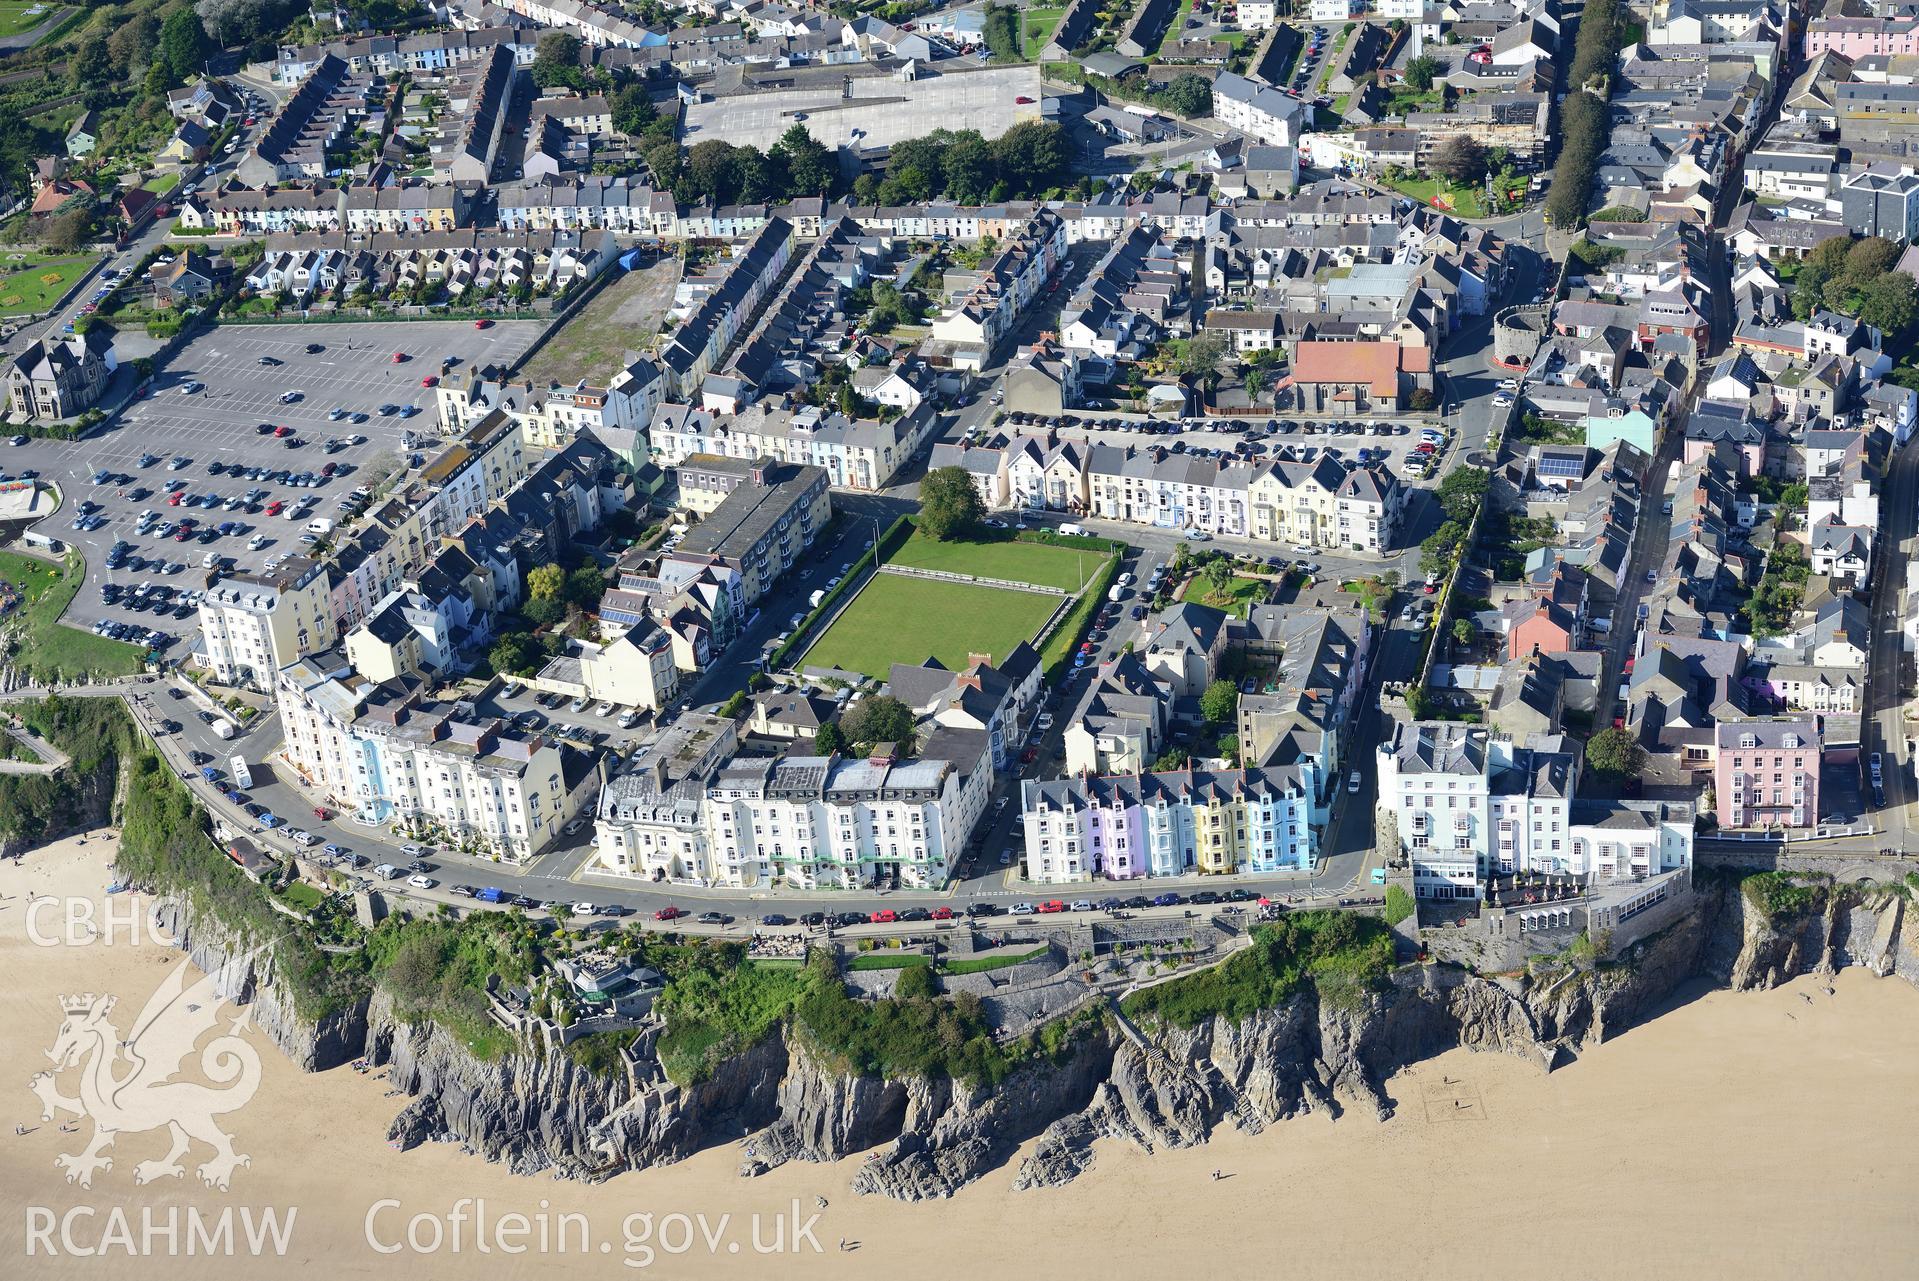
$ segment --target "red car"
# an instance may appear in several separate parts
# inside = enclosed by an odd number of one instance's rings
[[[1059,900],[1049,900],[1038,905],[1037,911],[1041,914],[1053,914],[1062,913],[1067,910],[1066,904]]]
[[[330,817],[330,813],[325,807],[314,807],[313,812],[315,818],[322,821],[326,820]]]
[[[1019,105],[1031,105],[1034,101],[1033,97],[1021,95],[1016,97],[1015,102]]]
[[[943,906],[932,909],[929,915],[932,920],[950,920],[955,918],[955,914],[952,909]]]
[[[473,327],[477,330],[484,330],[490,328],[494,322],[489,319],[478,319],[474,321]]]
[[[436,387],[439,381],[438,375],[429,375],[422,378],[420,384],[424,388],[429,388]]]
[[[686,914],[682,910],[670,905],[657,910],[654,914],[654,919],[660,921],[672,921]]]
[[[284,438],[290,436],[294,430],[290,426],[280,425],[273,428],[273,436],[280,438]]]
[[[169,496],[167,501],[169,506],[180,506],[184,497],[184,491],[174,493]]]
[[[406,363],[409,358],[407,354],[403,352],[397,351],[391,355],[391,363],[396,364]]]
[[[279,500],[274,500],[266,506],[265,513],[268,516],[276,516],[283,510],[284,504]]]
[[[898,918],[897,912],[891,909],[882,909],[872,913],[869,918],[871,923],[879,924],[896,922]]]

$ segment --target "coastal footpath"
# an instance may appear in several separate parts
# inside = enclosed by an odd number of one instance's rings
[[[1700,886],[1694,911],[1610,968],[1546,967],[1526,976],[1483,978],[1449,967],[1414,965],[1395,969],[1384,988],[1327,999],[1311,984],[1280,1005],[1244,1016],[1134,1022],[1112,1009],[1049,1061],[1026,1064],[991,1085],[970,1085],[950,1077],[883,1078],[846,1070],[787,1021],[687,1086],[660,1077],[636,1086],[620,1074],[589,1071],[563,1054],[525,1046],[494,1058],[475,1056],[439,1021],[403,1017],[383,994],[318,1021],[304,1019],[279,995],[271,957],[246,958],[253,941],[175,899],[159,909],[196,965],[221,974],[233,999],[254,1003],[257,1021],[294,1062],[314,1071],[365,1055],[413,1098],[390,1128],[396,1142],[451,1141],[520,1172],[590,1179],[678,1161],[709,1145],[746,1139],[741,1174],[748,1177],[790,1160],[831,1161],[872,1149],[854,1190],[908,1200],[946,1196],[1000,1166],[1029,1138],[1040,1140],[1013,1175],[1016,1188],[1061,1185],[1090,1167],[1098,1138],[1120,1138],[1149,1151],[1202,1144],[1222,1125],[1252,1131],[1311,1110],[1385,1118],[1395,1106],[1384,1085],[1396,1070],[1458,1046],[1521,1056],[1549,1070],[1648,1018],[1687,983],[1753,991],[1854,965],[1919,984],[1919,959],[1903,887],[1783,883],[1767,876],[1716,877]]]

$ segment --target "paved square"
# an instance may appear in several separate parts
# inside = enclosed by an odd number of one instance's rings
[[[204,558],[214,553],[242,569],[259,569],[271,558],[300,548],[301,527],[312,517],[340,518],[336,505],[374,466],[403,466],[405,432],[415,432],[419,450],[431,449],[439,430],[433,392],[421,380],[444,374],[443,359],[454,357],[455,367],[512,363],[538,333],[537,321],[502,321],[482,330],[467,321],[223,326],[189,344],[159,372],[147,397],[134,402],[88,439],[70,442],[37,439],[0,453],[9,474],[32,468],[62,488],[64,505],[39,529],[82,550],[89,574],[66,619],[84,628],[99,618],[132,623],[185,638],[197,630],[197,613],[174,608],[163,614],[103,603],[102,584],[164,583],[180,594],[205,585]],[[150,509],[171,521],[190,515],[204,529],[231,521],[241,528],[204,542],[135,533],[141,511]],[[344,473],[314,488],[209,472],[215,462],[313,473],[332,462]],[[106,550],[121,538],[134,546],[134,555],[170,566],[107,570]],[[105,522],[90,530],[73,529],[81,501],[96,503]],[[301,519],[265,513],[276,499],[288,507],[308,496],[316,501]],[[224,499],[264,490],[256,510],[224,508]],[[299,447],[259,430],[261,423],[291,428]],[[328,439],[364,436],[362,444],[324,453]],[[335,408],[367,416],[363,423],[328,418]],[[382,404],[419,409],[411,417],[378,412]],[[168,484],[183,481],[181,504],[170,506]],[[210,507],[186,502],[210,493],[222,501]],[[113,477],[98,486],[91,479],[102,470]],[[268,540],[258,549],[248,547],[256,533]],[[280,400],[290,390],[301,395],[290,405]],[[176,471],[169,466],[176,456],[190,460]]]

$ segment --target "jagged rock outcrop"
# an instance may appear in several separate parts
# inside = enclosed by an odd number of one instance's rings
[[[323,1071],[351,1061],[360,1054],[367,1037],[367,1004],[364,998],[321,1018],[310,1018],[297,1009],[287,983],[277,981],[277,956],[265,940],[243,936],[213,916],[196,910],[184,899],[161,899],[154,904],[153,919],[187,955],[192,964],[214,978],[222,997],[249,1008],[249,1017],[295,1065],[306,1071]]]
[[[1064,1061],[1028,1064],[992,1086],[973,1086],[945,1078],[911,1080],[908,1084],[908,1104],[900,1135],[861,1168],[852,1181],[854,1191],[914,1201],[948,1196],[1003,1162],[1018,1145],[1059,1119],[1084,1109],[1112,1063],[1111,1041],[1102,1032],[1081,1037],[1066,1050]]]
[[[396,1087],[416,1096],[391,1125],[390,1138],[408,1148],[426,1140],[455,1141],[522,1174],[551,1170],[565,1177],[588,1179],[678,1161],[712,1143],[740,1137],[774,1120],[778,1086],[786,1073],[786,1051],[780,1036],[769,1036],[745,1052],[722,1060],[704,1082],[684,1087],[661,1081],[639,1088],[622,1072],[590,1072],[557,1046],[525,1046],[491,1059],[479,1059],[436,1021],[401,1017],[386,994],[377,994],[371,1009],[369,1057],[385,1065]]]
[[[827,1062],[800,1037],[792,1037],[786,1073],[777,1090],[777,1119],[748,1143],[741,1173],[755,1176],[790,1160],[832,1161],[898,1137],[909,1103],[907,1083],[845,1072]]]

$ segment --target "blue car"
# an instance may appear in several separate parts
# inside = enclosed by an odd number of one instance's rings
[[[258,821],[262,827],[270,829],[278,825],[280,821],[277,817],[270,812],[265,812],[259,816]]]

